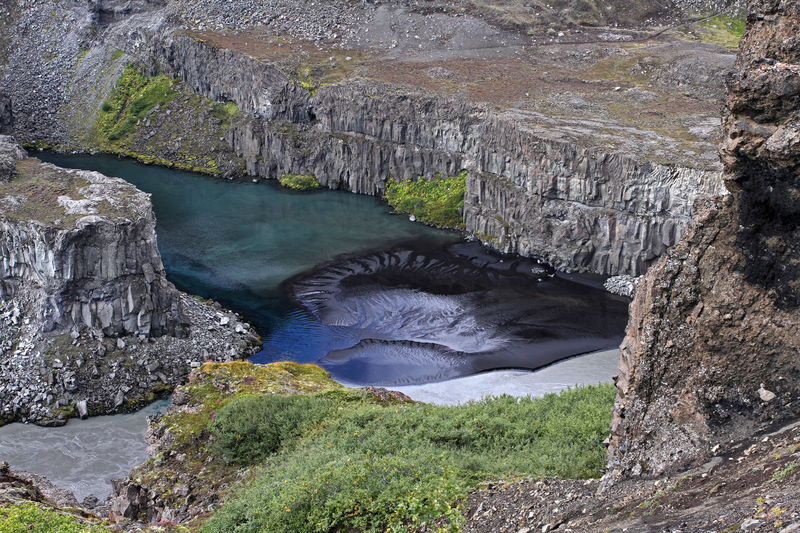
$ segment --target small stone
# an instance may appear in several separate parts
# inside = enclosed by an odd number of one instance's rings
[[[749,518],[742,523],[740,527],[741,531],[750,531],[756,529],[760,525],[761,521],[751,518]]]
[[[115,398],[115,402],[114,407],[116,408],[120,406],[124,403],[125,398],[124,394],[122,390],[119,390],[116,395]]]
[[[86,400],[82,400],[76,403],[76,407],[81,420],[84,420],[88,418],[88,408]]]
[[[203,365],[202,364],[202,363],[197,361],[193,361],[190,363],[190,367],[193,368],[198,368]]]
[[[763,382],[758,390],[759,397],[766,403],[771,401],[777,397],[775,393],[764,388]]]
[[[122,338],[118,338],[116,342],[116,345],[117,349],[121,350],[125,348],[125,343]]]
[[[226,316],[224,316],[220,319],[219,324],[219,325],[224,326],[228,325],[230,321],[230,318]]]

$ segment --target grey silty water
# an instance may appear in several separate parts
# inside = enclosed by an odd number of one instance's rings
[[[156,402],[135,413],[122,415],[94,417],[84,421],[74,420],[60,428],[45,428],[32,425],[15,423],[0,428],[0,461],[7,461],[14,470],[29,471],[44,475],[58,486],[72,491],[79,501],[92,494],[101,499],[111,494],[111,480],[126,477],[132,468],[146,459],[145,433],[147,426],[147,417],[164,408],[169,402],[165,400]]]

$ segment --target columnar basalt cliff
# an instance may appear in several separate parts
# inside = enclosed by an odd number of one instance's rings
[[[724,138],[720,153],[725,166],[725,183],[732,194],[704,209],[685,239],[648,272],[632,304],[628,333],[622,348],[609,458],[609,473],[615,478],[671,472],[709,457],[719,444],[747,436],[799,415],[800,379],[800,232],[797,216],[800,200],[800,4],[792,0],[759,0],[752,2],[736,68],[727,81],[729,95],[724,120]]]
[[[581,72],[574,85],[588,90],[587,97],[567,93],[569,109],[560,100],[540,113],[526,87],[552,83],[550,72],[527,73],[514,80],[515,93],[463,98],[454,70],[477,55],[489,70],[517,61],[511,68],[529,69],[547,58],[547,52],[519,61],[534,49],[526,46],[531,38],[487,23],[445,5],[429,17],[411,5],[362,5],[352,17],[393,28],[402,20],[413,21],[421,35],[397,35],[396,44],[375,40],[359,23],[347,24],[344,34],[327,27],[325,40],[298,51],[298,42],[276,30],[288,24],[290,33],[317,26],[314,13],[266,20],[255,33],[203,32],[204,22],[180,19],[186,10],[180,1],[118,3],[109,1],[72,5],[15,3],[8,24],[16,29],[0,85],[14,111],[14,133],[23,138],[79,149],[92,148],[93,119],[127,60],[141,62],[151,74],[162,72],[182,81],[186,88],[219,103],[234,102],[241,112],[230,126],[204,136],[230,145],[230,161],[240,156],[251,176],[273,178],[285,173],[314,174],[323,185],[367,194],[382,195],[387,178],[409,179],[471,171],[463,214],[467,232],[501,251],[542,256],[560,268],[610,274],[640,274],[684,234],[696,200],[723,193],[717,163],[705,159],[715,124],[696,135],[679,122],[674,125],[620,122],[603,110],[593,115],[594,101],[608,100],[611,109],[621,109],[614,97],[636,105],[659,101],[674,106],[699,84],[715,95],[714,83],[681,71],[683,44],[665,53],[677,55],[660,66],[626,59],[634,54],[628,49],[569,51]],[[177,103],[142,120],[133,145],[148,152],[147,159],[170,163],[192,135],[167,117]],[[442,90],[431,90],[413,74],[396,83],[392,76],[420,60],[434,64],[425,80],[447,80]],[[711,73],[724,67],[731,56],[718,50],[698,49],[703,64]],[[633,66],[618,73],[623,82],[607,81],[605,71],[616,68],[617,55]],[[707,120],[713,98],[702,104],[687,98],[685,105]],[[665,79],[681,80],[664,99],[652,90],[665,86]],[[347,4],[329,6],[337,19],[349,20]],[[213,9],[238,12],[238,4],[223,3]],[[672,116],[681,108],[653,111],[653,116]],[[231,174],[235,165],[217,165],[220,174]],[[332,78],[312,83],[311,71]],[[476,36],[458,36],[453,28],[477,32]],[[653,79],[639,80],[640,72],[654,71]],[[237,23],[247,32],[260,23]],[[184,126],[187,130],[206,123],[201,121]],[[31,85],[43,85],[42,91],[29,91]],[[318,47],[330,47],[330,57]]]
[[[250,353],[258,340],[250,328],[233,315],[182,294],[167,280],[156,242],[155,221],[148,196],[123,180],[88,171],[67,170],[29,158],[11,138],[0,135],[0,364],[0,422],[23,419],[39,423],[63,423],[70,414],[101,414],[134,407],[164,393],[185,379],[193,362],[234,359]]]
[[[465,168],[471,172],[464,210],[466,231],[503,252],[543,256],[559,268],[610,274],[642,274],[655,259],[683,236],[697,198],[715,197],[724,191],[714,170],[653,163],[623,153],[588,147],[582,142],[526,125],[533,117],[519,112],[495,113],[485,106],[409,90],[398,93],[385,83],[359,82],[321,87],[312,98],[274,67],[179,35],[148,49],[148,56],[157,58],[158,68],[182,79],[194,89],[213,99],[230,100],[256,116],[229,131],[227,138],[251,174],[271,178],[293,172],[315,174],[323,185],[373,195],[383,195],[386,178],[414,179],[419,176],[452,175]],[[251,79],[261,80],[256,85],[244,82]],[[232,75],[217,75],[233,69]]]
[[[0,199],[3,209],[0,215],[0,298],[9,299],[22,296],[32,302],[37,299],[38,315],[31,318],[41,323],[43,332],[68,332],[74,328],[85,327],[111,337],[131,335],[158,336],[166,334],[181,336],[186,323],[176,289],[167,281],[156,244],[155,223],[148,196],[122,180],[87,171],[66,171],[31,160],[16,160],[18,178],[6,186]],[[10,145],[9,138],[0,138],[2,145]]]

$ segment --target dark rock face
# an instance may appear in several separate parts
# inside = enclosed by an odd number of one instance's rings
[[[800,280],[800,229],[796,215],[800,208],[800,54],[800,6],[792,0],[762,0],[752,2],[736,70],[728,79],[729,96],[724,121],[724,139],[721,149],[730,196],[706,207],[683,242],[650,270],[637,290],[622,351],[609,455],[609,472],[615,477],[658,474],[675,470],[708,457],[714,444],[751,435],[766,425],[797,417],[800,392]]]
[[[10,132],[13,127],[13,114],[10,97],[0,94],[0,133]]]

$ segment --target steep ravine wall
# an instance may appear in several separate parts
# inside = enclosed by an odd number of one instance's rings
[[[609,450],[608,472],[611,479],[668,474],[726,452],[728,444],[800,418],[800,226],[797,215],[800,209],[800,3],[794,0],[756,0],[750,3],[746,29],[734,72],[727,78],[728,98],[723,121],[723,141],[720,151],[725,167],[725,184],[732,194],[704,207],[682,242],[666,254],[647,274],[640,284],[631,307],[627,335],[621,347],[620,368]]]
[[[155,239],[155,222],[148,196],[122,180],[105,177],[99,173],[82,171],[68,172],[49,165],[40,165],[35,160],[23,159],[25,172],[19,171],[24,185],[9,184],[0,191],[0,300],[22,298],[37,302],[37,319],[44,334],[53,331],[66,332],[83,326],[107,336],[143,335],[179,335],[186,322],[175,288],[167,280]],[[32,198],[19,200],[18,193],[24,187],[36,190]],[[0,136],[0,148],[16,146],[9,137]]]
[[[487,244],[506,252],[543,256],[559,268],[609,274],[642,274],[657,257],[684,235],[696,199],[724,193],[717,171],[648,163],[629,155],[588,148],[574,142],[549,138],[526,128],[524,115],[497,112],[453,98],[435,96],[366,81],[323,86],[312,96],[274,67],[179,34],[162,39],[142,36],[140,60],[150,61],[154,68],[184,80],[189,86],[212,99],[232,101],[252,116],[227,132],[227,139],[253,175],[275,178],[284,173],[314,173],[324,186],[375,195],[383,194],[386,178],[412,179],[441,173],[452,175],[462,169],[471,170],[464,208],[465,229]]]

